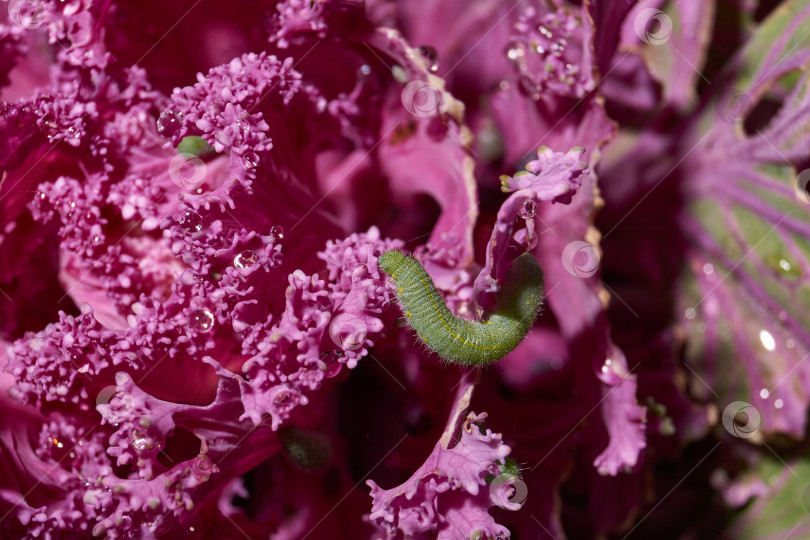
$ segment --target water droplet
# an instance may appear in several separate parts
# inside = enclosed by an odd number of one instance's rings
[[[159,134],[168,139],[174,137],[181,130],[183,122],[183,114],[178,111],[171,110],[162,112],[157,121],[157,130]]]
[[[562,39],[551,44],[551,49],[552,53],[556,56],[560,56],[565,49],[567,44],[565,40]]]
[[[325,377],[332,378],[338,375],[342,369],[342,364],[340,360],[344,355],[343,351],[339,350],[332,350],[330,351],[325,351],[321,353],[321,357],[326,365],[325,370]]]
[[[428,68],[431,72],[437,72],[439,65],[439,59],[437,50],[433,46],[424,45],[417,48],[418,52],[424,57],[427,62]]]
[[[191,211],[186,211],[182,217],[181,221],[181,225],[184,230],[188,233],[199,232],[202,228],[202,217],[195,212]]]
[[[775,340],[771,333],[764,329],[762,329],[759,334],[760,341],[765,349],[770,352],[775,350],[776,346]]]
[[[774,405],[777,409],[781,409],[783,407],[784,403],[782,399],[776,399],[774,403]]]
[[[770,393],[768,389],[764,388],[760,390],[760,397],[763,399],[768,399],[768,398],[770,395]]]
[[[341,372],[343,364],[338,361],[335,361],[328,363],[326,368],[325,375],[326,378],[333,378],[337,376]]]
[[[154,448],[154,445],[150,438],[146,436],[141,432],[137,430],[133,432],[133,447],[139,452],[140,452]]]
[[[204,471],[209,472],[213,469],[213,465],[210,460],[206,455],[198,456],[200,460],[198,464],[199,469]]]
[[[213,328],[215,320],[213,315],[209,310],[200,309],[192,312],[189,318],[189,327],[193,330],[197,332],[207,333]]]
[[[249,169],[257,166],[259,162],[259,158],[257,154],[252,152],[248,152],[243,155],[243,163],[244,167]]]
[[[59,134],[59,127],[56,123],[52,122],[47,122],[45,125],[48,140],[51,140]]]
[[[284,231],[282,227],[278,225],[274,225],[270,230],[269,236],[271,236],[271,241],[275,243],[280,242],[284,237]]]
[[[517,63],[518,61],[524,54],[523,50],[521,48],[510,46],[506,51],[506,55],[508,59],[514,63]]]
[[[535,217],[537,208],[536,202],[532,199],[528,199],[524,201],[522,208],[519,211],[520,217],[524,219],[532,219]]]
[[[371,73],[371,69],[369,65],[363,64],[358,68],[357,72],[357,76],[358,80],[365,80]]]
[[[236,256],[234,260],[234,267],[238,269],[242,269],[250,267],[258,262],[258,258],[255,252],[251,250],[246,250]]]
[[[691,320],[692,319],[696,316],[696,312],[694,308],[690,307],[685,310],[685,316],[686,318]]]
[[[714,269],[712,264],[710,263],[706,263],[703,267],[703,271],[706,275],[710,275],[714,273]]]
[[[791,268],[791,264],[786,260],[782,259],[781,261],[780,259],[779,265],[782,270],[786,272],[790,271]]]
[[[541,25],[539,26],[538,27],[538,32],[542,35],[548,39],[552,39],[553,35],[550,29],[542,25]]]

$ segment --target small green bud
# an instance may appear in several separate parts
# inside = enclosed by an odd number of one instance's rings
[[[216,153],[214,149],[201,137],[197,136],[185,136],[180,142],[177,147],[178,153],[183,153],[192,154],[198,157],[204,157]]]

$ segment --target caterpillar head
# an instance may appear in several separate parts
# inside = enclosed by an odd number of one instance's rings
[[[378,263],[380,268],[389,275],[393,275],[406,260],[406,256],[399,251],[392,250],[384,253],[378,258]]]

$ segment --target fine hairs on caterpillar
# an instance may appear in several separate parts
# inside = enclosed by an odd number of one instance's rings
[[[397,289],[397,296],[407,320],[420,339],[444,359],[465,365],[478,366],[496,361],[511,351],[524,339],[532,325],[540,305],[543,288],[543,274],[536,260],[529,253],[525,253],[516,259],[509,270],[499,293],[496,309],[487,319],[479,322],[467,321],[452,314],[419,261],[398,251],[388,251],[378,258],[379,267],[391,277]]]

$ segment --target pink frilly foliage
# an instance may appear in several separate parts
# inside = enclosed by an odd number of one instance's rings
[[[807,413],[810,397],[809,256],[810,152],[810,2],[602,1],[257,0],[233,5],[214,1],[10,0],[0,9],[0,475],[0,538],[80,538],[467,539],[641,537],[806,537]],[[405,250],[419,259],[456,315],[478,320],[494,307],[510,262],[526,251],[536,258],[545,275],[544,303],[527,338],[500,362],[470,371],[438,358],[409,331],[378,257],[387,250]]]

